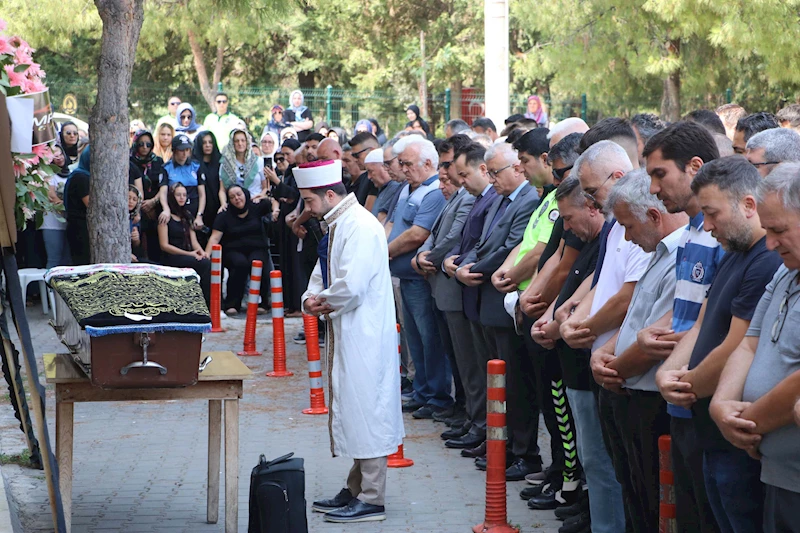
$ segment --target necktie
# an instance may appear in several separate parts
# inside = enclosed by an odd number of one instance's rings
[[[497,223],[503,215],[511,202],[510,198],[504,197],[494,217],[490,223],[489,229],[487,233],[487,237],[490,235],[494,228]]]

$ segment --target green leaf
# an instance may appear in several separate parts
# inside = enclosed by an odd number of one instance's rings
[[[15,66],[13,70],[14,70],[15,73],[22,73],[26,71],[31,65],[29,64],[20,64]]]

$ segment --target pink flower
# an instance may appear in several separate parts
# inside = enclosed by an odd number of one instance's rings
[[[0,31],[5,31],[7,27],[7,24],[5,20],[1,19],[0,20]]]
[[[31,63],[29,68],[24,73],[30,78],[38,77],[42,77],[44,74],[40,67],[40,64],[35,63]]]
[[[9,83],[11,87],[23,87],[24,84],[29,81],[23,73],[18,73],[14,72],[14,65],[5,65],[4,68],[7,74],[9,79]]]
[[[23,93],[28,94],[44,91],[46,87],[42,82],[37,79],[29,79],[25,78],[25,80],[22,85],[22,89]]]
[[[32,56],[31,49],[28,47],[19,46],[16,50],[14,54],[15,61],[20,65],[24,64],[28,64],[32,63]]]
[[[7,55],[5,54],[12,55],[15,50],[6,37],[0,36],[0,55]]]
[[[46,143],[41,145],[35,146],[32,150],[34,154],[38,156],[43,160],[45,164],[50,164],[53,158],[52,152],[50,148]]]

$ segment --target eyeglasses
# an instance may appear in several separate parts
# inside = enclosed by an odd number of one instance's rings
[[[190,115],[181,115],[180,118],[182,120],[191,120],[192,116]]]
[[[771,340],[774,344],[778,341],[784,324],[785,323],[788,309],[789,297],[789,288],[787,288],[785,295],[780,304],[778,314],[772,328]]]
[[[387,161],[384,161],[383,164],[386,168],[390,168],[391,166],[392,161],[393,161],[398,158],[397,157],[393,157],[393,158]]]
[[[781,162],[764,162],[752,163],[751,161],[751,165],[757,168],[762,166],[769,165],[779,164]]]
[[[592,188],[584,189],[583,192],[584,197],[591,201],[596,205],[599,206],[599,204],[595,198],[596,193],[603,188],[606,183],[611,179],[616,171],[614,171],[602,182],[600,186],[596,188]]]
[[[366,148],[361,150],[357,152],[352,152],[353,157],[354,156],[357,156],[363,153],[372,149],[373,148],[368,147]]]
[[[219,104],[223,104],[227,103],[227,100],[216,100],[216,103]]]
[[[78,132],[76,131],[63,131],[63,135],[73,135],[77,136],[78,134]]]
[[[154,146],[153,143],[149,142],[137,142],[137,147],[144,147],[151,148]]]
[[[174,102],[169,102],[169,106],[176,106],[180,105],[181,102],[179,101],[172,101]]]
[[[572,165],[559,169],[552,168],[552,173],[554,177],[555,178],[559,180],[563,180],[566,173],[573,168],[573,165]]]
[[[487,170],[487,172],[492,178],[496,179],[499,174],[500,173],[505,170],[513,166],[513,164],[510,164],[497,170]]]
[[[443,161],[445,162],[441,162],[438,164],[438,168],[440,169],[444,168],[446,170],[455,162],[453,161]]]

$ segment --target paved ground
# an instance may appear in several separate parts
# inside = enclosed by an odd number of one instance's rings
[[[75,409],[75,456],[73,499],[73,532],[223,532],[223,524],[205,524],[207,425],[207,407],[205,401],[156,403],[78,404]],[[302,415],[301,410],[309,404],[307,369],[304,347],[288,343],[288,367],[296,374],[291,378],[265,378],[265,372],[272,369],[270,321],[262,316],[257,331],[258,346],[266,355],[243,359],[257,377],[246,383],[241,407],[239,513],[239,532],[247,531],[249,474],[261,453],[272,459],[290,451],[305,459],[307,501],[336,494],[343,485],[350,464],[347,459],[330,457],[325,417]],[[466,532],[483,518],[485,474],[475,469],[470,460],[461,458],[457,451],[444,449],[439,434],[445,426],[405,416],[405,454],[416,462],[411,469],[389,469],[386,522],[346,526],[324,523],[320,514],[308,512],[310,532]],[[25,533],[53,531],[43,472],[7,464],[1,469]],[[550,512],[531,512],[517,496],[524,482],[508,484],[508,520],[526,531],[555,532],[560,524]],[[0,399],[0,453],[18,454],[25,445],[8,401]],[[55,333],[48,327],[39,307],[28,308],[34,345],[41,364],[41,353],[61,351]],[[238,319],[225,320],[228,333],[207,335],[204,350],[240,350],[245,321]],[[53,389],[48,387],[48,421],[53,439],[55,422]],[[302,325],[301,319],[287,319],[287,338],[291,338]],[[540,446],[549,451],[549,438],[540,430]],[[223,496],[220,503],[220,518],[224,517]]]

